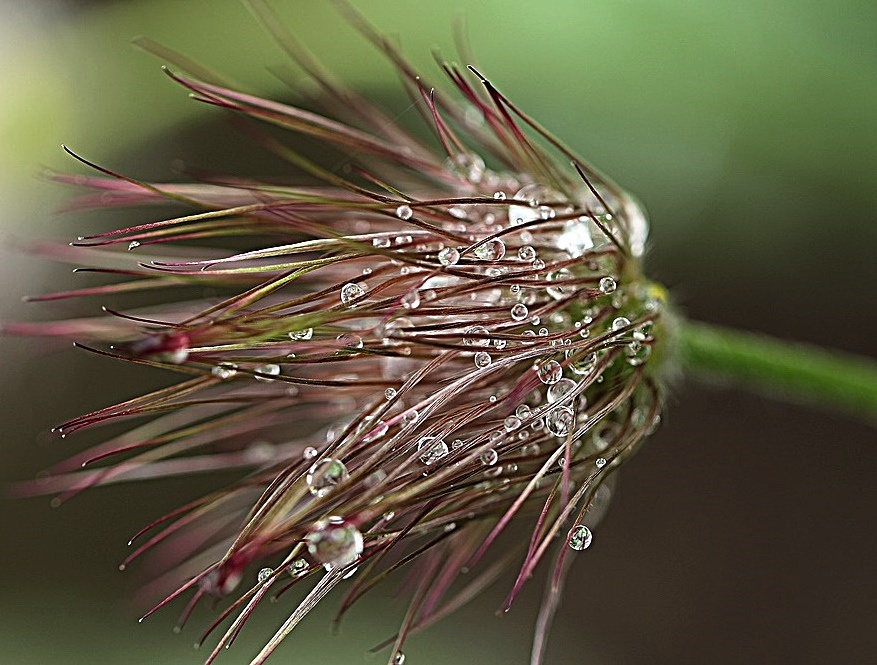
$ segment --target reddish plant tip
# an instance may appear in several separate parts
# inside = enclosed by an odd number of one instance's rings
[[[100,295],[183,286],[222,294],[210,302],[190,298],[142,313],[107,311],[103,318],[57,322],[33,331],[69,337],[92,351],[127,361],[164,366],[184,377],[169,387],[82,416],[60,426],[66,434],[119,419],[139,418],[130,430],[78,456],[32,488],[68,497],[95,484],[240,468],[240,482],[193,501],[137,534],[137,547],[124,565],[154,549],[177,553],[180,588],[159,605],[189,594],[181,625],[203,595],[222,598],[247,588],[216,620],[237,616],[216,647],[228,646],[270,587],[282,602],[287,586],[312,583],[314,587],[253,662],[262,662],[307,612],[335,586],[346,586],[339,616],[392,569],[413,568],[414,594],[389,656],[396,663],[406,637],[455,609],[509,568],[517,574],[507,606],[540,562],[550,557],[555,571],[538,624],[534,662],[538,662],[570,555],[588,548],[611,495],[611,477],[658,424],[661,401],[661,364],[666,312],[664,290],[644,278],[641,262],[649,229],[643,211],[627,194],[546,133],[482,76],[443,63],[452,92],[430,88],[401,57],[358,18],[353,19],[394,63],[433,136],[428,140],[391,122],[387,113],[358,94],[322,79],[324,114],[306,111],[172,71],[171,76],[203,103],[290,130],[289,144],[250,127],[250,134],[296,166],[283,184],[238,179],[234,182],[145,183],[98,166],[99,175],[58,177],[91,190],[75,204],[119,206],[174,202],[182,206],[179,215],[79,240],[119,261],[113,245],[128,247],[131,265],[114,285],[59,294],[58,298]],[[351,156],[347,173],[295,153],[295,137],[304,135]],[[161,261],[149,254],[152,246],[182,242],[193,253],[188,260]],[[495,545],[513,519],[530,527],[531,537],[513,547]],[[293,36],[283,33],[284,46],[315,76],[312,63]],[[245,237],[247,251],[221,253],[214,240]],[[262,3],[253,4],[276,35],[283,31]]]

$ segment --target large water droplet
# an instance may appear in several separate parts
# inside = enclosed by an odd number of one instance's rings
[[[553,360],[549,360],[538,366],[537,375],[540,380],[543,384],[550,385],[557,383],[562,377],[563,370],[561,365],[557,362]]]
[[[576,551],[581,551],[589,547],[592,541],[593,536],[589,528],[584,525],[577,525],[571,530],[568,542],[570,548]]]
[[[444,266],[452,266],[457,264],[460,258],[460,253],[456,248],[450,247],[446,247],[439,251],[438,256],[439,262]]]
[[[364,289],[357,284],[353,283],[347,283],[341,288],[340,297],[341,303],[349,307],[351,307],[355,301],[362,297],[365,293]]]
[[[474,249],[474,254],[478,259],[486,261],[496,261],[500,260],[504,257],[506,250],[504,242],[498,238],[494,238],[485,242]]]
[[[610,276],[607,276],[600,279],[599,284],[599,290],[604,294],[608,294],[613,292],[616,290],[617,286],[615,279]]]
[[[546,398],[549,403],[553,403],[559,401],[567,394],[575,389],[577,385],[576,381],[566,378],[561,378],[560,380],[550,386],[546,392]]]
[[[363,538],[361,532],[353,525],[338,517],[331,517],[327,520],[321,520],[315,523],[306,537],[308,551],[318,562],[322,563],[327,571],[353,563],[359,558],[363,550]]]
[[[522,303],[517,303],[511,307],[510,314],[511,318],[516,321],[523,321],[528,317],[529,313],[528,307]]]
[[[625,317],[618,317],[612,321],[611,327],[612,331],[617,331],[630,325],[630,320]]]
[[[536,249],[529,245],[525,245],[520,247],[518,251],[518,258],[523,261],[528,262],[532,262],[536,257]]]
[[[427,436],[420,439],[417,445],[417,450],[421,452],[420,459],[424,464],[429,465],[434,463],[449,454],[449,448],[444,440],[433,436]]]
[[[322,497],[328,494],[338,485],[348,480],[349,474],[345,464],[339,460],[332,458],[325,458],[318,461],[312,465],[306,477],[306,482],[310,491],[314,496]]]
[[[558,203],[564,201],[565,197],[555,190],[547,186],[539,184],[532,184],[522,187],[514,196],[515,200],[528,202],[524,204],[514,204],[509,206],[508,213],[509,221],[512,226],[543,219],[540,207],[545,203]]]
[[[496,464],[498,460],[498,454],[495,450],[491,448],[483,452],[478,456],[482,464],[486,466],[492,466]]]
[[[402,204],[396,208],[395,213],[397,217],[403,220],[409,220],[413,216],[413,212],[410,206],[406,204]]]
[[[311,339],[313,335],[313,328],[309,328],[311,327],[305,329],[296,331],[289,332],[288,334],[291,340],[296,341],[306,341]]]
[[[555,409],[548,414],[545,418],[545,425],[549,432],[555,436],[560,437],[565,437],[571,432],[575,425],[575,416],[573,410],[569,407],[564,406]]]
[[[486,347],[490,345],[489,332],[487,328],[477,324],[466,329],[463,339],[463,344],[467,346]]]
[[[475,353],[474,362],[476,366],[481,369],[488,367],[492,363],[492,359],[489,353],[482,351]]]
[[[583,216],[575,220],[568,221],[563,227],[562,232],[557,236],[556,245],[558,249],[567,253],[573,258],[578,258],[594,247],[594,243],[590,227],[592,223],[589,217]]]
[[[274,571],[271,567],[267,567],[260,570],[257,575],[257,579],[259,583],[265,582],[266,580],[270,578]]]

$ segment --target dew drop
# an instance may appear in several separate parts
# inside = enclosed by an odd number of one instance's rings
[[[592,541],[593,536],[590,530],[587,526],[581,524],[576,526],[571,530],[568,542],[569,547],[576,551],[581,551],[589,547]]]
[[[419,307],[421,301],[419,293],[416,289],[405,293],[401,300],[403,306],[407,309],[415,309]]]
[[[396,389],[389,387],[384,391],[384,395],[385,397],[388,401],[394,399],[397,393]]]
[[[507,251],[504,242],[498,238],[494,238],[485,242],[474,249],[474,254],[478,259],[486,261],[497,261],[502,259]]]
[[[213,376],[222,380],[226,380],[234,377],[237,373],[236,365],[232,363],[221,363],[211,369],[211,373]]]
[[[438,256],[439,262],[444,266],[452,266],[457,264],[460,258],[460,253],[456,248],[450,247],[446,247],[439,251]]]
[[[546,398],[549,403],[553,403],[561,400],[567,394],[575,389],[577,385],[576,381],[566,378],[561,378],[560,380],[550,386],[546,392]]]
[[[302,330],[289,332],[288,334],[291,340],[296,341],[306,341],[312,339],[313,333],[313,328],[307,328]]]
[[[358,284],[352,283],[347,283],[342,287],[340,295],[341,303],[349,307],[351,307],[355,301],[365,295],[365,291]]]
[[[483,452],[479,455],[479,459],[484,466],[492,466],[496,464],[498,460],[498,454],[495,450],[491,448]]]
[[[314,446],[307,446],[303,451],[302,455],[304,460],[311,460],[317,457],[318,451]]]
[[[519,419],[524,420],[530,417],[532,411],[529,405],[525,404],[521,404],[515,409],[515,414]]]
[[[510,314],[511,318],[516,321],[523,321],[528,317],[529,313],[528,307],[522,303],[517,303],[511,307]]]
[[[476,366],[481,369],[488,367],[492,363],[492,359],[489,353],[482,351],[475,353],[474,362]]]
[[[400,650],[394,654],[392,662],[393,665],[404,665],[406,659],[406,655]]]
[[[449,454],[449,449],[444,440],[433,436],[427,436],[420,439],[417,445],[417,450],[421,452],[420,459],[425,465],[430,465],[441,459]]]
[[[466,329],[463,339],[463,344],[467,346],[482,347],[486,347],[490,345],[489,332],[487,328],[477,324]]]
[[[128,251],[132,251],[141,245],[142,244],[138,241],[134,240],[129,243],[128,248],[127,246]]]
[[[390,247],[390,239],[387,237],[378,237],[372,239],[372,245],[377,248],[386,248]]]
[[[599,284],[599,290],[604,294],[608,294],[613,292],[616,290],[617,286],[615,279],[609,276],[607,276],[600,279]]]
[[[560,364],[553,360],[549,360],[538,366],[537,375],[540,380],[543,384],[550,385],[557,383],[562,377],[563,370]]]
[[[518,258],[523,261],[528,262],[533,261],[536,257],[536,251],[531,245],[525,245],[520,247],[518,251]]]
[[[596,459],[595,464],[596,465],[598,469],[602,469],[606,464],[607,460],[601,457]]]
[[[409,220],[413,216],[413,212],[410,206],[406,204],[402,204],[396,208],[395,213],[397,217],[403,220]]]
[[[625,317],[618,317],[612,321],[611,327],[612,331],[617,331],[630,325],[630,320]]]
[[[629,365],[634,366],[642,365],[651,356],[651,346],[647,344],[643,344],[639,342],[635,341],[628,344],[625,348],[625,354]]]
[[[273,568],[267,567],[262,569],[258,572],[257,579],[259,583],[264,582],[270,578],[274,572]]]
[[[304,574],[307,570],[308,564],[306,560],[302,558],[298,558],[289,565],[287,569],[289,575],[295,578],[299,577]]]
[[[504,426],[507,432],[511,432],[520,428],[521,424],[521,420],[516,416],[512,415],[505,418],[504,421]]]
[[[586,216],[582,216],[575,220],[568,221],[563,227],[561,232],[557,238],[556,243],[557,249],[566,252],[573,258],[578,258],[594,247],[594,243],[590,227],[590,218]]]
[[[255,375],[255,380],[266,382],[271,381],[273,376],[279,376],[281,372],[280,366],[276,364],[270,363],[257,367],[254,371],[266,376]]]
[[[332,458],[325,458],[318,461],[311,466],[306,476],[306,480],[310,493],[317,497],[321,497],[325,496],[335,489],[336,486],[346,481],[349,477],[348,471],[344,463],[339,460]]]
[[[497,191],[493,194],[493,198],[496,200],[503,201],[507,199],[507,194],[503,191]]]
[[[575,425],[575,416],[573,410],[569,407],[564,406],[553,410],[545,417],[545,426],[548,431],[555,436],[560,437],[565,437],[571,432]]]
[[[316,560],[323,564],[327,571],[353,563],[359,558],[363,550],[363,538],[361,532],[353,525],[338,517],[331,517],[327,520],[321,520],[315,523],[306,537],[308,551]]]

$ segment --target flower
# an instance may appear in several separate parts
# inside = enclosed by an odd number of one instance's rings
[[[169,289],[166,304],[143,312],[106,311],[107,316],[12,328],[16,332],[68,336],[93,353],[177,372],[183,379],[168,387],[74,419],[57,428],[63,435],[117,420],[145,418],[144,422],[82,454],[34,487],[69,497],[87,487],[118,480],[238,468],[240,481],[164,516],[140,532],[123,568],[151,549],[170,543],[180,552],[180,586],[150,612],[188,593],[182,624],[200,598],[237,595],[211,628],[236,615],[207,662],[233,639],[257,603],[294,585],[314,585],[253,662],[261,664],[313,606],[336,586],[347,586],[339,616],[391,570],[417,567],[416,589],[390,653],[399,662],[406,636],[447,614],[514,564],[518,570],[506,608],[539,563],[552,556],[554,572],[538,624],[534,660],[538,661],[571,555],[590,546],[616,470],[657,426],[662,398],[662,341],[666,328],[665,292],[642,275],[647,229],[645,213],[626,192],[585,163],[528,117],[475,69],[441,64],[457,95],[430,88],[393,47],[356,19],[395,65],[434,137],[427,139],[392,122],[380,107],[323,77],[289,34],[282,41],[324,89],[324,115],[167,70],[195,99],[252,120],[268,122],[347,156],[345,171],[304,155],[291,143],[247,124],[253,137],[294,164],[298,173],[282,182],[221,178],[171,184],[142,182],[76,158],[102,172],[97,176],[56,176],[60,181],[89,188],[80,205],[180,204],[186,214],[80,238],[94,270],[121,276],[121,282],[45,296],[50,299]],[[513,518],[533,525],[531,539],[498,553],[494,544]],[[210,534],[203,549],[184,536],[195,530]],[[208,301],[199,298],[206,286],[223,295]]]

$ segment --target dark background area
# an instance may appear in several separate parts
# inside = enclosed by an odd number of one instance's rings
[[[454,2],[438,7],[383,1],[357,3],[381,29],[401,36],[408,54],[435,79],[428,52],[436,44],[450,54],[453,19],[464,14],[480,65],[506,94],[646,202],[652,221],[649,273],[669,286],[680,309],[693,318],[820,344],[873,357],[877,174],[877,57],[875,9],[871,3],[764,3],[608,2],[589,3]],[[831,663],[877,661],[876,440],[873,424],[728,388],[685,381],[676,386],[660,431],[623,470],[614,503],[588,551],[578,556],[554,630],[546,664]],[[47,318],[97,311],[98,302],[24,307],[17,298],[69,285],[70,271],[18,252],[20,238],[70,238],[119,218],[53,214],[67,192],[32,178],[38,164],[74,168],[56,153],[63,140],[95,160],[139,177],[170,178],[173,159],[224,171],[271,173],[275,165],[231,133],[217,113],[197,107],[159,73],[156,61],[126,45],[133,35],[148,34],[264,92],[279,89],[265,68],[283,59],[237,2],[129,2],[44,3],[36,13],[9,4],[5,56],[10,66],[0,77],[0,188],[4,237],[2,319]],[[14,665],[69,663],[198,663],[206,654],[189,649],[208,614],[201,613],[181,637],[171,633],[176,607],[138,626],[148,565],[121,574],[115,569],[134,530],[217,482],[210,479],[175,480],[95,490],[54,511],[46,499],[0,501],[0,663]],[[164,378],[33,340],[0,339],[3,352],[1,482],[27,478],[97,438],[51,439],[46,430],[69,417],[137,393]],[[408,645],[408,664],[525,663],[540,587],[536,579],[520,604],[506,617],[493,616],[507,589],[502,586]],[[331,636],[332,597],[290,637],[275,661],[295,663],[381,663],[365,651],[394,630],[405,605],[390,585],[352,614],[340,637]],[[288,23],[339,75],[409,113],[385,65],[324,6],[276,1]],[[221,662],[246,662],[283,617],[282,606],[265,609]]]

